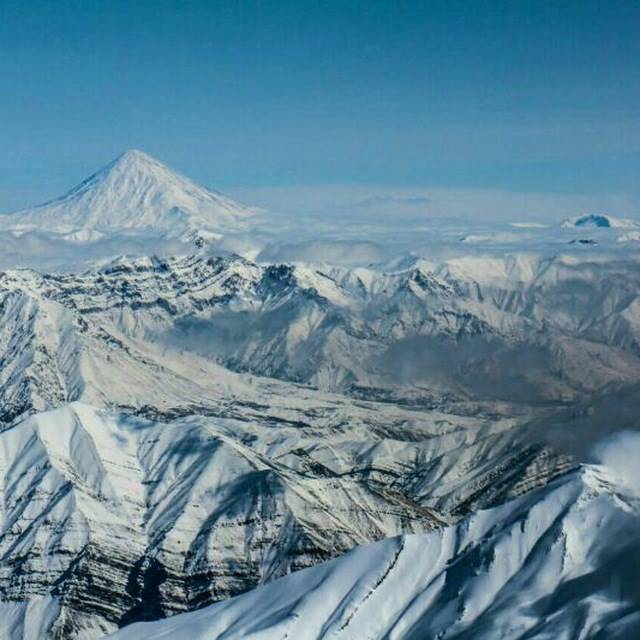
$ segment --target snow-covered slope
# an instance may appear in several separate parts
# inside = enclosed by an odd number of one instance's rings
[[[317,386],[328,391],[345,391],[360,398],[394,399],[429,406],[471,401],[556,402],[588,397],[611,386],[634,384],[640,377],[639,267],[635,262],[507,259],[455,259],[435,269],[419,264],[393,273],[362,269],[325,272],[305,266],[259,265],[238,257],[162,259],[121,260],[101,270],[82,274],[44,275],[24,270],[0,274],[0,339],[2,414],[6,421],[31,409],[42,410],[72,399],[138,406],[162,379],[163,395],[155,401],[159,408],[193,403],[195,399],[216,397],[214,380],[229,380],[228,369]],[[200,376],[202,370],[211,371],[210,378]]]
[[[146,232],[196,240],[205,240],[224,232],[245,229],[248,219],[257,211],[243,206],[220,194],[202,187],[138,150],[131,149],[60,198],[30,209],[0,217],[0,228],[21,232],[35,231],[56,233],[76,242],[94,241],[108,234],[127,232]]]
[[[126,623],[192,610],[344,553],[353,546],[400,534],[428,532],[537,489],[574,464],[543,446],[530,428],[567,418],[613,417],[618,392],[626,394],[620,403],[634,420],[640,367],[639,266],[634,260],[543,258],[522,254],[499,259],[473,256],[437,263],[407,259],[384,268],[324,269],[302,265],[261,265],[236,256],[120,259],[86,273],[48,274],[16,269],[0,274],[0,614],[9,638],[95,638]],[[526,507],[517,507],[508,523],[515,537]],[[536,501],[554,506],[559,492],[537,494]],[[592,410],[597,398],[610,398],[600,414]],[[543,534],[534,549],[544,548],[549,535]]]
[[[640,497],[602,467],[583,467],[526,496],[494,509],[477,512],[454,526],[422,535],[409,535],[358,548],[332,562],[301,572],[214,606],[158,622],[135,624],[112,636],[114,640],[154,639],[201,640],[252,638],[256,640],[337,638],[359,640],[364,638],[510,640],[562,640],[590,638],[629,640],[640,636],[640,591],[636,580],[640,556]]]
[[[273,406],[238,399],[217,407],[196,409],[150,420],[129,413],[99,410],[78,402],[27,419],[0,432],[0,637],[21,640],[28,638],[96,638],[130,621],[159,618],[202,606],[343,553],[356,545],[403,533],[428,531],[455,520],[476,506],[498,503],[543,483],[568,465],[538,447],[513,447],[514,420],[474,419],[349,403],[290,393],[288,410],[282,406],[287,398],[262,397]]]

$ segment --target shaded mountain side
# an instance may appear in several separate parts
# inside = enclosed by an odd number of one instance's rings
[[[227,601],[196,612],[157,622],[131,625],[113,636],[114,640],[170,638],[190,640],[249,637],[264,640],[288,637],[302,640],[380,638],[415,640],[429,638],[465,640],[602,638],[625,640],[640,634],[640,593],[636,578],[640,565],[640,504],[639,495],[602,467],[585,467],[552,482],[549,486],[497,508],[475,513],[454,526],[421,535],[408,535],[357,548],[333,561],[284,578]]]

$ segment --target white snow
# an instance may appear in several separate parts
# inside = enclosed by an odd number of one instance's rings
[[[613,484],[607,468],[586,467],[551,483],[548,487],[497,508],[478,512],[455,526],[423,535],[404,536],[357,548],[337,560],[295,574],[203,610],[152,623],[135,624],[111,636],[115,640],[149,639],[204,640],[231,638],[314,640],[329,637],[358,640],[365,638],[411,639],[472,637],[476,640],[531,637],[551,639],[568,638],[610,637],[622,629],[629,639],[640,631],[640,608],[633,576],[622,569],[627,558],[640,552],[638,497]],[[622,503],[612,491],[621,491]]]
[[[395,254],[391,235],[366,244],[339,225],[339,243],[313,237],[314,227],[293,242],[246,235],[258,213],[177,174],[140,151],[129,151],[58,200],[1,219],[9,255],[102,246],[94,267],[80,273],[46,273],[16,269],[0,273],[0,637],[15,640],[58,637],[86,640],[101,637],[144,612],[166,620],[124,628],[116,638],[402,638],[553,638],[622,637],[638,620],[637,591],[625,560],[638,558],[637,437],[626,435],[599,450],[603,464],[565,474],[572,462],[544,447],[522,444],[523,427],[572,414],[577,422],[617,416],[618,398],[597,414],[599,400],[634,392],[640,379],[640,262],[632,256],[638,222],[605,216],[578,216],[562,226],[589,229],[603,242],[596,250],[568,254],[567,235],[531,222],[477,226],[458,221],[402,231],[407,236],[435,233],[426,251]],[[213,245],[257,256],[290,256],[295,265],[259,263],[233,255],[212,256]],[[149,242],[159,237],[179,246],[176,257],[150,257]],[[196,612],[177,615],[257,586],[266,585]],[[631,230],[619,236],[606,232],[609,227]],[[185,242],[201,252],[185,257]],[[356,547],[336,561],[319,563]],[[503,256],[503,244],[519,245]]]
[[[221,194],[202,187],[140,151],[131,149],[61,197],[36,207],[0,217],[1,228],[23,233],[29,231],[50,232],[78,242],[94,241],[109,234],[131,231],[144,232],[180,237],[199,232],[219,237],[219,232],[243,230],[257,210],[240,205]]]
[[[168,574],[159,592],[142,603],[168,615],[187,610],[197,598],[204,602],[221,599],[345,551],[359,544],[404,533],[431,531],[453,519],[447,512],[481,492],[491,500],[491,482],[502,477],[502,492],[510,481],[517,496],[522,479],[538,485],[554,470],[553,459],[541,456],[518,459],[509,435],[515,424],[510,420],[482,420],[433,412],[427,414],[390,406],[385,408],[288,387],[285,395],[258,382],[255,397],[247,389],[242,400],[229,397],[219,402],[218,411],[230,410],[231,417],[209,417],[195,413],[174,419],[148,420],[121,411],[103,410],[78,402],[29,417],[0,432],[0,555],[0,583],[4,588],[0,612],[0,636],[14,640],[56,633],[67,623],[66,637],[89,640],[115,630],[115,623],[137,603],[128,584],[136,579],[135,567],[145,558],[159,562]],[[256,404],[269,396],[269,407]],[[307,426],[312,411],[319,418]],[[406,432],[413,434],[413,440],[402,440]]]

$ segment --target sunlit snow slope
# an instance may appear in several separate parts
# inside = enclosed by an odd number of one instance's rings
[[[469,256],[433,263],[411,257],[379,267],[350,269],[256,263],[237,256],[119,259],[84,273],[44,273],[15,269],[0,273],[0,613],[8,639],[93,639],[132,623],[192,611],[339,556],[355,546],[405,534],[423,534],[470,519],[469,523],[423,539],[446,541],[446,550],[422,570],[435,571],[437,594],[418,582],[394,587],[398,593],[431,593],[437,610],[418,596],[416,602],[446,629],[459,629],[456,614],[470,621],[466,638],[494,627],[509,607],[527,621],[529,638],[546,626],[556,606],[560,622],[571,616],[580,629],[602,614],[579,603],[610,594],[600,582],[571,582],[577,570],[601,572],[600,555],[568,545],[560,556],[554,550],[575,526],[594,549],[618,539],[618,516],[579,523],[574,517],[597,496],[616,513],[636,510],[633,499],[599,472],[568,476],[540,493],[527,495],[576,465],[544,444],[543,434],[552,421],[577,438],[594,426],[636,425],[640,374],[639,265],[633,260],[519,255],[498,258]],[[553,595],[524,610],[510,599],[512,584],[525,594],[542,579]],[[526,533],[527,562],[515,546],[513,583],[496,533],[512,540]],[[448,579],[467,545],[484,545],[493,551]],[[486,607],[497,615],[479,615],[478,597],[503,584]],[[374,563],[361,584],[374,585],[386,565]],[[397,602],[385,624],[393,625],[410,602]],[[397,552],[398,540],[379,546],[384,554]],[[605,584],[618,580],[614,558]],[[568,596],[559,581],[579,588]],[[519,502],[473,516],[520,497]],[[449,604],[460,593],[461,610]],[[478,583],[486,567],[492,578]],[[320,606],[318,616],[332,625]],[[456,547],[447,535],[465,542]]]
[[[356,545],[404,533],[428,531],[454,521],[478,506],[498,503],[544,483],[564,465],[540,447],[514,448],[512,420],[483,420],[346,402],[303,392],[282,398],[275,387],[269,405],[229,397],[217,407],[193,407],[189,414],[150,420],[128,413],[100,410],[78,402],[33,416],[0,431],[0,559],[0,618],[11,624],[10,640],[36,637],[95,638],[128,622],[153,619],[191,610],[343,553]]]
[[[222,195],[202,187],[140,151],[131,149],[61,197],[31,209],[0,217],[0,227],[18,232],[38,231],[56,233],[74,241],[92,241],[111,233],[142,231],[178,237],[198,239],[199,234],[214,234],[246,228],[247,221],[256,211],[241,205]]]
[[[602,467],[586,467],[560,478],[540,490],[497,508],[477,512],[457,525],[427,534],[405,536],[358,548],[339,559],[292,575],[223,603],[164,621],[129,626],[113,636],[114,640],[156,639],[201,640],[252,638],[258,640],[341,638],[346,639],[465,639],[469,640],[522,639],[566,640],[583,638],[630,639],[640,637],[640,591],[636,577],[640,568],[640,519],[638,495],[621,484]]]

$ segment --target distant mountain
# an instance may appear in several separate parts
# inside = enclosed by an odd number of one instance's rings
[[[238,372],[271,377],[368,398],[435,403],[491,397],[560,401],[592,394],[611,383],[627,384],[640,379],[640,329],[637,267],[620,269],[616,261],[604,261],[589,270],[573,258],[452,259],[435,269],[420,260],[398,271],[382,272],[362,268],[321,271],[304,265],[260,265],[236,256],[208,258],[194,256],[171,259],[121,259],[84,274],[43,274],[22,270],[0,273],[0,393],[3,400],[0,413],[6,421],[27,411],[57,407],[57,399],[94,401],[106,399],[129,406],[147,390],[155,397],[158,377],[163,370],[163,394],[153,401],[168,406],[204,398],[199,373],[202,359]],[[180,358],[198,386],[185,389],[184,372],[168,377],[173,359]],[[149,367],[152,348],[164,364]]]
[[[255,640],[339,638],[343,639],[378,638],[413,640],[454,638],[460,640],[592,638],[627,639],[640,637],[640,596],[636,575],[640,550],[640,516],[638,495],[605,467],[588,466],[559,478],[546,487],[499,507],[475,513],[458,524],[426,534],[404,536],[357,548],[333,561],[300,572],[208,608],[161,621],[130,625],[114,635],[114,640],[170,638],[177,640],[214,640],[220,638],[251,638]]]
[[[616,218],[612,216],[601,214],[588,214],[567,219],[560,225],[564,228],[610,228],[629,229],[640,228],[640,222],[629,219]]]
[[[35,207],[0,217],[0,228],[17,232],[42,231],[56,234],[77,242],[93,241],[109,234],[150,232],[155,234],[199,242],[218,237],[225,232],[243,230],[257,210],[241,205],[218,193],[205,188],[177,173],[141,151],[130,150],[59,198]]]

